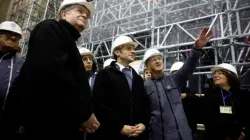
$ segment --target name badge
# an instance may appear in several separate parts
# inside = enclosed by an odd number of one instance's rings
[[[233,114],[232,111],[232,107],[230,106],[220,106],[220,113],[223,114]]]

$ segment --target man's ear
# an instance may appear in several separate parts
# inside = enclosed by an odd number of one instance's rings
[[[114,53],[117,57],[120,56],[120,50],[115,50]]]
[[[66,18],[66,12],[65,11],[61,11],[60,14],[62,19],[65,20]]]

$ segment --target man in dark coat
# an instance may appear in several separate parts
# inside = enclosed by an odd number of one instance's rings
[[[97,117],[101,124],[100,128],[93,134],[95,135],[93,139],[98,140],[102,139],[123,140],[127,140],[131,139],[136,140],[148,140],[148,134],[149,110],[149,106],[148,99],[145,92],[143,79],[136,72],[129,64],[134,61],[135,55],[134,49],[138,45],[135,41],[134,43],[131,38],[126,36],[118,36],[113,43],[111,51],[115,58],[117,62],[112,62],[111,65],[105,68],[97,74],[97,75],[93,91],[93,101],[95,113]]]
[[[212,37],[211,31],[208,31],[208,28],[204,28],[195,43],[195,46],[191,50],[189,56],[185,62],[182,68],[175,73],[168,75],[164,75],[163,68],[163,54],[156,49],[151,49],[146,52],[143,59],[146,67],[150,69],[152,75],[152,79],[146,81],[145,86],[147,94],[150,100],[151,112],[150,129],[150,133],[149,140],[192,140],[191,130],[190,130],[183,108],[180,93],[181,93],[180,88],[187,82],[188,78],[193,72],[195,69],[197,61],[198,62],[201,50],[208,42]]]
[[[5,21],[0,24],[0,117],[2,113],[2,109],[4,106],[5,100],[9,92],[10,87],[12,83],[16,78],[19,74],[19,72],[23,64],[24,60],[20,57],[16,56],[19,48],[19,40],[21,39],[22,33],[21,28],[15,23],[11,21]]]
[[[13,133],[19,132],[24,134],[26,139],[30,140],[41,139],[77,139],[81,129],[90,133],[95,131],[100,126],[93,112],[90,95],[91,94],[87,76],[82,62],[81,57],[75,42],[80,36],[80,32],[86,28],[89,16],[93,13],[93,9],[92,5],[84,0],[64,0],[59,10],[61,19],[59,22],[55,20],[47,20],[40,23],[31,32],[26,60],[22,68],[19,76],[14,82],[9,94],[6,104],[2,121],[3,125],[4,134],[10,139]]]

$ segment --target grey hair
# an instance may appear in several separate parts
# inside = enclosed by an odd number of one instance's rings
[[[84,6],[83,5],[77,4],[71,4],[73,5],[68,5],[63,8],[60,12],[58,18],[60,21],[62,18],[61,13],[62,11],[67,12],[71,10],[72,9],[76,8],[80,6]]]

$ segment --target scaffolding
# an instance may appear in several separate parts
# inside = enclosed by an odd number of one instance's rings
[[[165,71],[168,72],[172,64],[176,61],[184,61],[193,45],[196,38],[203,27],[208,26],[213,33],[214,37],[204,49],[203,54],[198,64],[195,75],[207,75],[211,74],[210,69],[221,62],[230,63],[236,67],[243,78],[249,70],[250,66],[249,58],[250,44],[250,0],[94,0],[92,2],[96,9],[96,13],[89,21],[88,28],[83,32],[81,37],[77,42],[78,47],[85,47],[91,50],[100,65],[107,59],[111,57],[111,45],[114,39],[121,34],[131,36],[139,45],[136,49],[137,58],[140,59],[148,48],[157,48],[165,54]],[[29,34],[33,27],[38,23],[46,19],[56,19],[58,9],[62,0],[16,0],[13,5],[13,11],[10,18],[22,26],[24,33],[24,37],[22,41],[22,55],[26,55]]]

